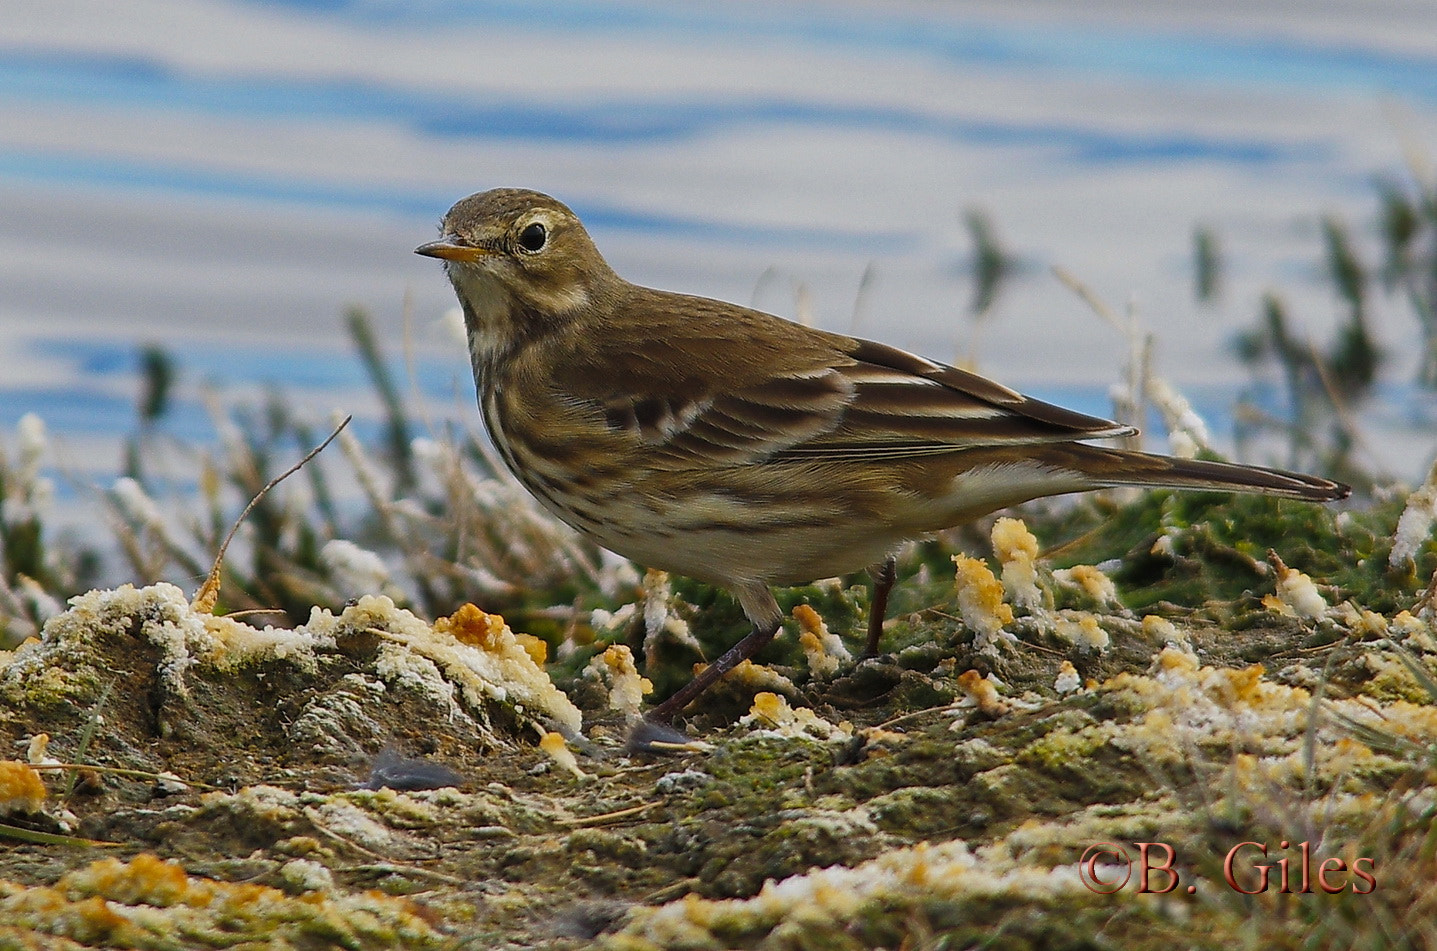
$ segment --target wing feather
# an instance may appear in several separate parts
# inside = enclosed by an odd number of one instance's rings
[[[610,429],[629,435],[654,463],[664,459],[674,468],[739,465],[785,459],[843,462],[901,460],[969,449],[1101,438],[1131,433],[1131,428],[1036,400],[980,376],[885,345],[788,324],[779,335],[771,325],[780,319],[695,298],[683,299],[698,312],[683,332],[651,339],[632,351],[634,372],[629,378],[570,383],[569,392],[598,407]],[[657,296],[647,305],[657,308],[669,295]]]
[[[1093,439],[1129,434],[1132,428],[1033,399],[983,377],[871,341],[855,340],[847,354],[855,363],[839,370],[854,384],[854,396],[839,427],[785,451],[785,456],[851,460],[866,456],[891,460],[973,448]]]

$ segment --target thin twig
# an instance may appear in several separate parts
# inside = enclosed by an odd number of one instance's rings
[[[350,414],[342,420],[325,440],[309,452],[298,462],[287,470],[271,480],[254,496],[232,525],[216,556],[209,575],[194,597],[190,607],[199,614],[212,614],[220,592],[222,566],[227,550],[239,528],[249,514],[264,496],[282,481],[298,471],[333,441],[352,419]]]
[[[925,715],[945,713],[971,708],[976,709],[970,698],[966,697],[962,700],[945,705],[911,712],[901,715],[869,728],[871,730],[886,730],[899,723]]]
[[[364,873],[369,874],[376,873],[425,878],[460,887],[471,885],[473,880],[450,875],[430,869],[393,862],[380,862],[376,863],[334,868],[333,871],[348,874]]]
[[[51,770],[90,771],[134,778],[159,780],[171,780],[193,788],[212,790],[223,790],[223,787],[185,779],[174,775],[145,770],[106,766],[84,763],[42,763],[28,765],[36,771]]]
[[[1090,287],[1064,268],[1055,265],[1051,268],[1055,276],[1086,303],[1101,318],[1121,334],[1128,337],[1128,329],[1117,315]]]
[[[1391,471],[1372,446],[1363,436],[1356,421],[1338,390],[1327,369],[1326,362],[1312,341],[1308,339],[1307,343],[1314,369],[1332,406],[1339,425],[1354,445],[1359,446],[1371,463],[1375,465],[1382,476]]]
[[[107,848],[124,846],[126,843],[96,840],[44,832],[0,823],[0,837],[5,837],[40,845],[60,845],[82,847],[100,847]]]
[[[560,819],[556,820],[559,824],[572,827],[582,827],[601,824],[639,814],[660,804],[659,802],[649,802],[635,806],[599,815],[569,819]]]

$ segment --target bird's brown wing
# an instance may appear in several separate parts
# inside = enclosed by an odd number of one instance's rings
[[[835,432],[855,396],[855,387],[839,369],[819,363],[810,367],[793,367],[759,380],[744,380],[742,372],[697,373],[695,360],[678,363],[688,372],[653,376],[631,370],[620,384],[592,397],[610,429],[631,436],[653,464],[666,457],[679,469],[705,464],[725,466],[757,462]]]
[[[825,460],[900,459],[980,446],[1001,446],[1107,437],[1129,433],[1130,428],[1029,398],[975,374],[933,362],[886,345],[815,330],[768,315],[698,298],[684,298],[688,320],[621,352],[613,342],[593,368],[568,383],[571,391],[598,406],[610,428],[630,434],[652,459],[667,456],[677,465],[740,465],[778,458]],[[622,365],[622,377],[601,370]]]
[[[855,362],[839,371],[853,386],[854,394],[838,427],[786,451],[789,455],[834,458],[848,456],[901,458],[978,447],[994,447],[1103,438],[1132,434],[1132,428],[1028,397],[976,374],[931,361],[889,346],[866,340],[852,340],[845,354]]]

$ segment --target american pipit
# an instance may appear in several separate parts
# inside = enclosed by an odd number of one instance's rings
[[[1033,498],[1120,486],[1231,490],[1318,501],[1343,498],[1349,487],[1322,478],[1255,467],[1174,458],[1090,445],[1082,441],[1129,434],[1130,428],[1035,400],[981,377],[878,343],[813,329],[738,305],[632,285],[611,270],[577,217],[562,203],[534,191],[505,188],[475,194],[454,204],[441,223],[442,238],[418,247],[416,253],[442,259],[462,307],[482,415],[497,450],[514,475],[554,514],[603,547],[638,562],[724,586],[736,596],[754,629],[648,716],[666,722],[726,672],[761,649],[777,632],[782,616],[770,588],[882,565],[869,630],[868,652],[876,650],[895,549],[903,542]]]

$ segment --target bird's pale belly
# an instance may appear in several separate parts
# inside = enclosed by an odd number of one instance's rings
[[[700,529],[679,525],[674,526],[654,525],[651,533],[639,536],[599,531],[586,532],[597,544],[642,565],[658,568],[720,585],[751,581],[782,585],[799,584],[856,571],[883,561],[903,540],[865,527],[858,531],[836,531],[831,527],[789,527],[781,529]]]
[[[551,513],[602,547],[638,563],[721,585],[755,581],[770,584],[796,584],[853,572],[880,562],[908,537],[872,520],[835,517],[832,502],[802,499],[779,500],[746,498],[741,492],[693,492],[689,485],[679,501],[667,493],[642,491],[638,486],[623,494],[598,499],[560,493],[516,469],[515,475]]]

